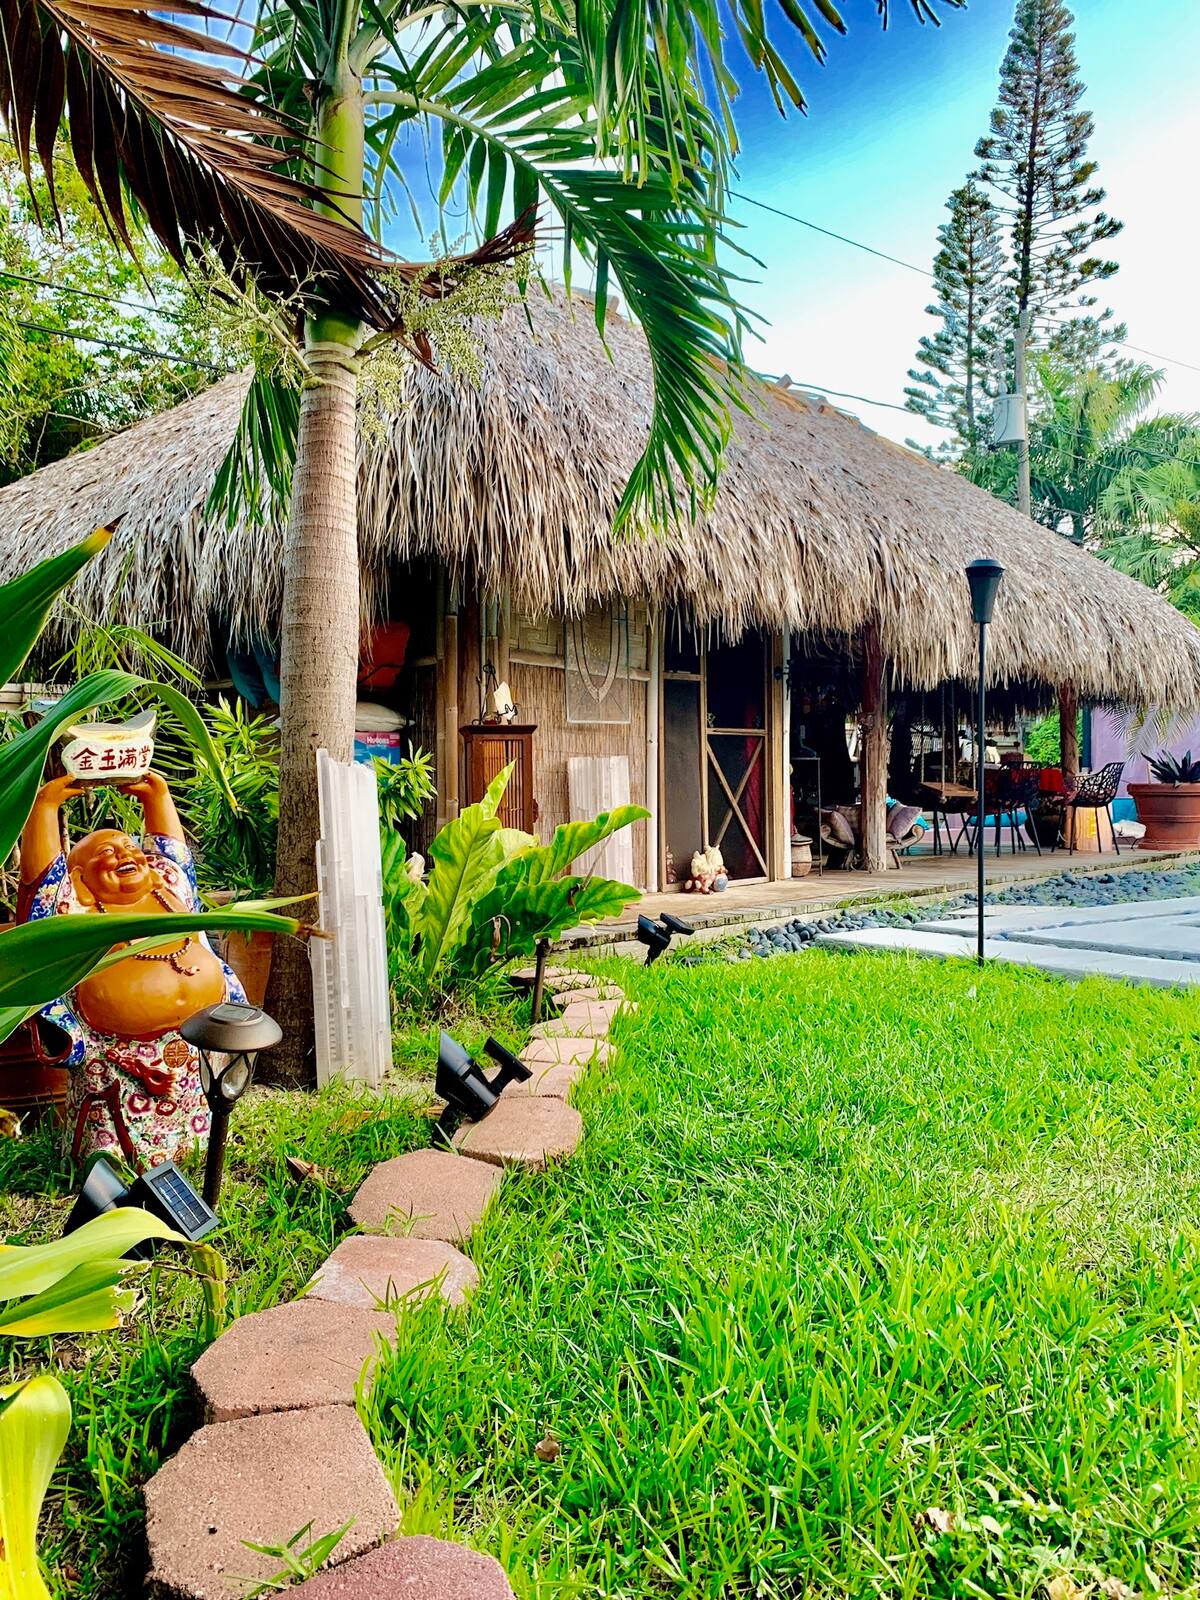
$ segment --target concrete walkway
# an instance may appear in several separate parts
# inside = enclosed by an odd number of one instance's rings
[[[985,954],[988,959],[1023,965],[1070,978],[1101,976],[1160,986],[1200,985],[1200,895],[1180,898],[1092,907],[1000,907],[985,914]],[[976,920],[972,909],[901,928],[877,928],[820,935],[815,943],[833,948],[907,950],[920,955],[972,958],[976,952]]]

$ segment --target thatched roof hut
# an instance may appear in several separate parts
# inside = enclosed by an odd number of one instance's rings
[[[887,440],[819,399],[760,384],[750,394],[752,414],[738,419],[725,475],[713,508],[695,527],[673,536],[612,538],[610,523],[617,497],[645,436],[650,394],[648,356],[638,328],[614,316],[608,327],[609,359],[596,337],[590,306],[531,296],[529,305],[482,332],[487,351],[479,387],[412,371],[404,404],[383,440],[364,437],[360,457],[362,551],[369,588],[391,563],[432,556],[531,615],[570,614],[611,595],[686,603],[700,621],[847,634],[874,620],[896,672],[916,688],[973,675],[975,641],[961,569],[971,558],[994,554],[1008,571],[992,637],[991,664],[996,680],[1048,686],[1073,681],[1084,698],[1182,708],[1200,707],[1200,631],[1153,593],[1026,519],[958,476]],[[228,528],[204,515],[205,496],[236,423],[245,380],[232,376],[188,403],[0,491],[0,578],[118,514],[124,518],[117,539],[80,579],[75,598],[87,609],[157,629],[192,655],[203,655],[213,619],[236,634],[275,630],[282,574],[282,530]]]

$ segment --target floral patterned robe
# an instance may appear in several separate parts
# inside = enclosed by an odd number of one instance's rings
[[[94,1154],[120,1155],[139,1170],[161,1164],[187,1148],[205,1145],[211,1121],[200,1084],[197,1053],[174,1029],[153,1039],[122,1039],[97,1032],[76,1012],[72,994],[46,1005],[41,1014],[66,1034],[71,1046],[63,1064],[69,1068],[66,1133],[72,1158],[83,1161]],[[167,888],[187,911],[200,908],[191,850],[183,841],[165,835],[145,834],[141,846]],[[81,912],[63,856],[59,855],[29,892],[24,920]],[[246,995],[232,971],[225,965],[226,1000],[244,1001]]]

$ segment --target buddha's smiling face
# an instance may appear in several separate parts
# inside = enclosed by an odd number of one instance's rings
[[[145,854],[128,835],[116,829],[102,829],[87,835],[74,846],[68,858],[68,867],[81,898],[114,909],[128,908],[146,898],[157,884],[158,879]]]

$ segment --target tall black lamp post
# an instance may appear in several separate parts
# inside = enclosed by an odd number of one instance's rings
[[[204,1198],[208,1206],[216,1210],[223,1174],[228,1121],[233,1106],[251,1086],[258,1054],[278,1043],[283,1035],[277,1022],[257,1007],[238,1002],[225,1002],[207,1008],[186,1019],[180,1027],[180,1035],[198,1050],[201,1086],[210,1109],[211,1121],[204,1180]]]
[[[987,626],[992,620],[996,595],[1004,569],[997,560],[985,558],[969,563],[965,569],[970,590],[973,620],[978,627],[979,646],[978,667],[978,703],[976,736],[977,796],[977,958],[980,965],[984,960],[985,920],[985,877],[986,699],[985,679]]]

